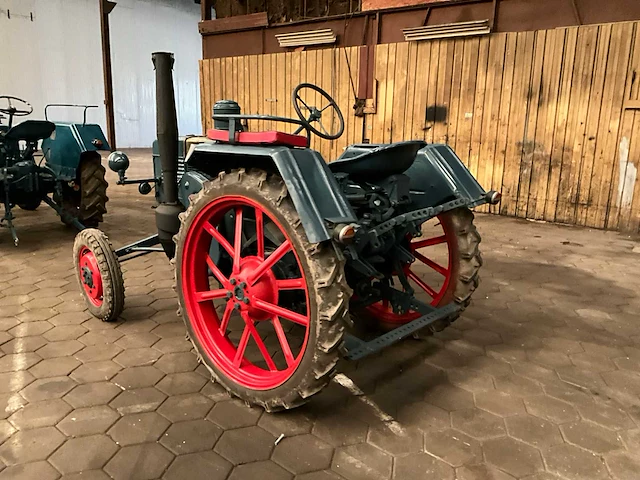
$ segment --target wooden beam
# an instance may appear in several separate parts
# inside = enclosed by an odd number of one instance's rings
[[[640,109],[640,100],[627,100],[624,105],[624,108],[627,109],[631,109],[636,110]]]
[[[201,10],[201,17],[202,21],[211,20],[211,1],[209,0],[200,0]]]
[[[261,27],[268,26],[268,18],[266,12],[260,12],[259,13],[209,20],[201,22],[198,24],[200,34],[207,35],[251,29]]]
[[[106,112],[107,139],[112,150],[116,150],[115,120],[114,113],[113,87],[109,27],[109,20],[108,16],[117,3],[107,0],[99,0],[100,6],[101,35],[105,99],[104,100]]]

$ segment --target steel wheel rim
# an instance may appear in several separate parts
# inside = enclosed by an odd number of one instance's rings
[[[443,234],[424,238],[412,239],[410,243],[411,252],[416,258],[416,262],[403,268],[416,292],[424,292],[431,300],[429,305],[438,306],[445,296],[450,285],[453,272],[453,257],[452,252],[455,247],[456,238],[451,228],[438,217]],[[419,312],[412,311],[401,314],[394,313],[392,307],[386,302],[379,302],[365,307],[370,313],[387,324],[400,325],[410,322],[422,316]],[[419,262],[440,273],[443,277],[442,283],[439,287],[433,288],[421,279],[411,268]],[[428,248],[437,245],[446,245],[448,258],[446,267],[429,258],[425,253]]]
[[[258,202],[248,197],[236,195],[216,198],[203,207],[193,220],[187,232],[182,253],[182,291],[186,309],[191,326],[201,346],[218,369],[234,382],[252,390],[265,390],[275,388],[287,381],[300,365],[307,347],[311,322],[308,288],[302,264],[289,235],[273,215]],[[280,370],[274,363],[275,356],[263,351],[256,337],[260,339],[266,350],[264,340],[256,328],[259,322],[268,322],[277,337],[282,355],[286,361],[286,368]],[[243,238],[235,233],[244,231],[244,221],[252,209],[255,217],[257,251],[255,255],[244,255],[235,238]],[[277,302],[284,290],[304,290],[306,313],[302,314],[287,309],[283,312]],[[276,279],[273,269],[290,251],[294,255],[301,278],[285,281]],[[214,238],[233,260],[232,271],[226,276],[210,258],[211,242]],[[303,343],[296,355],[291,349],[283,325],[291,322],[298,323],[305,328]],[[264,226],[268,223],[275,225],[285,241],[266,257]],[[244,323],[242,335],[236,345],[229,336],[228,327],[233,313],[239,313]],[[251,340],[256,345],[267,365],[266,369],[256,365],[246,358],[246,347]],[[224,237],[218,229],[225,215],[234,211],[234,232],[232,241]],[[224,301],[224,311],[221,315],[212,303],[215,299]],[[209,271],[220,285],[212,289],[209,283]],[[234,310],[234,305],[239,305],[239,310]],[[266,357],[271,355],[271,365]],[[262,226],[259,231],[258,217]],[[248,297],[248,304],[242,301]]]
[[[102,279],[98,263],[93,252],[88,247],[83,247],[80,253],[78,263],[81,281],[85,294],[92,304],[99,308],[103,303],[103,286]]]

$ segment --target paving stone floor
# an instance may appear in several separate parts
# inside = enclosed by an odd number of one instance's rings
[[[170,266],[162,255],[151,255],[126,263],[127,306],[119,322],[106,324],[89,317],[81,300],[71,264],[72,231],[62,226],[53,212],[42,206],[36,213],[17,211],[21,245],[14,249],[8,231],[0,230],[0,480],[129,479],[295,479],[306,480],[356,479],[569,480],[640,479],[640,249],[633,239],[614,233],[478,215],[485,261],[481,285],[470,308],[451,328],[425,341],[408,340],[372,358],[343,366],[344,375],[304,408],[272,415],[229,398],[198,365],[176,311]],[[152,198],[139,196],[133,187],[116,187],[111,176],[109,214],[103,226],[116,246],[153,232]],[[131,176],[146,170],[145,152],[137,152]],[[355,383],[360,394],[341,385]]]

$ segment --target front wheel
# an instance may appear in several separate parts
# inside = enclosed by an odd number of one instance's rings
[[[78,233],[74,242],[73,252],[74,264],[76,268],[76,277],[89,311],[94,316],[104,321],[115,321],[123,310],[125,297],[123,277],[118,259],[107,237],[102,231],[95,229],[85,229]]]
[[[175,276],[180,309],[192,342],[212,375],[232,394],[250,403],[261,405],[268,411],[292,408],[301,404],[328,384],[339,360],[350,293],[344,274],[344,262],[331,243],[310,244],[282,179],[260,170],[239,169],[219,176],[204,185],[182,217],[180,231],[176,237]]]
[[[18,205],[22,210],[29,211],[35,211],[40,205],[42,201],[39,197],[35,197],[23,203],[19,203]]]

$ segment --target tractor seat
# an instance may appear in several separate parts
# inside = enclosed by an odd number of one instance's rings
[[[413,163],[419,150],[426,146],[425,141],[405,141],[396,143],[380,145],[360,144],[349,146],[345,151],[336,161],[329,163],[329,167],[332,172],[349,174],[354,180],[373,181],[380,180],[392,175],[405,172]]]
[[[39,120],[27,120],[9,129],[4,136],[5,139],[15,141],[23,140],[29,142],[35,142],[50,137],[55,129],[55,125],[51,122]]]

